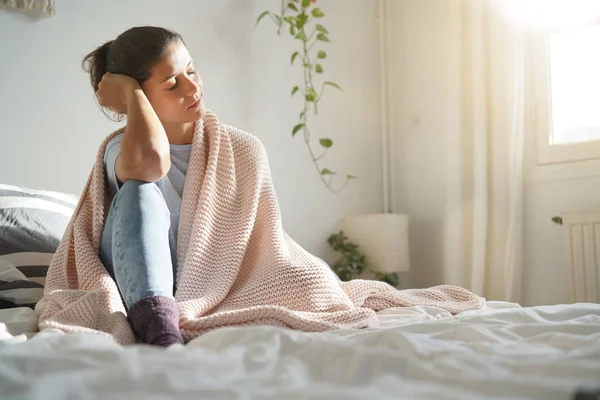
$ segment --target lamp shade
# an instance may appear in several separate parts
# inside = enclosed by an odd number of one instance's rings
[[[367,263],[376,271],[387,273],[410,271],[409,258],[408,234],[409,220],[408,215],[400,214],[368,214],[370,215],[348,216],[343,219],[342,228],[349,241],[359,245],[359,250],[365,255]]]

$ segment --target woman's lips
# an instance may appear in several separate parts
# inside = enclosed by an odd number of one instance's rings
[[[194,103],[188,107],[188,109],[197,108],[199,106],[202,99],[201,97],[200,99],[199,99]]]

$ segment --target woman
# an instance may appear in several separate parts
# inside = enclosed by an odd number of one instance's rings
[[[159,27],[135,27],[104,44],[85,57],[84,66],[88,72],[100,106],[127,117],[125,132],[112,139],[105,150],[104,165],[113,201],[105,225],[100,252],[101,258],[111,276],[115,279],[128,311],[129,320],[136,335],[153,344],[167,345],[184,341],[179,331],[177,309],[173,297],[174,289],[173,284],[177,266],[176,245],[181,203],[195,125],[205,111],[202,81],[194,66],[194,61],[179,34]],[[157,325],[157,330],[147,330]]]
[[[36,307],[40,329],[55,328],[68,332],[90,332],[107,334],[123,345],[136,341],[163,346],[189,341],[206,331],[225,326],[274,325],[307,331],[376,326],[378,309],[417,304],[439,306],[454,312],[480,307],[482,299],[461,288],[445,287],[402,293],[384,283],[358,280],[340,283],[327,264],[307,252],[284,233],[265,149],[256,137],[222,123],[204,107],[203,85],[180,35],[159,27],[139,27],[130,29],[86,56],[84,62],[101,107],[127,118],[127,126],[108,136],[103,142],[80,201],[49,268],[44,295]]]

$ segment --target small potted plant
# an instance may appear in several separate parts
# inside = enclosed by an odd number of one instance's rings
[[[358,245],[349,241],[342,230],[336,234],[332,234],[328,239],[327,242],[336,252],[341,253],[341,257],[330,267],[342,281],[348,281],[354,279],[360,278],[361,274],[369,273],[373,276],[375,280],[386,282],[392,286],[396,287],[400,281],[397,273],[383,273],[372,269],[368,264],[365,255],[360,252]]]

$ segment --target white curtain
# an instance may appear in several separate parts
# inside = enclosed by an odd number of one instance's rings
[[[522,263],[522,225],[524,117],[524,35],[520,28],[497,12],[491,0],[461,0],[461,73],[460,96],[461,122],[460,129],[452,131],[448,139],[446,200],[444,242],[444,282],[467,288],[489,299],[519,302],[521,297]]]

